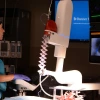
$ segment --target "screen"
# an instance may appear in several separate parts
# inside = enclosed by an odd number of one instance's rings
[[[17,52],[21,52],[21,46],[17,46]]]
[[[91,56],[100,56],[100,38],[92,38],[91,41]]]
[[[89,0],[90,14],[90,21],[93,22],[100,22],[100,0],[94,0],[96,1],[92,0]]]
[[[15,46],[12,45],[11,48],[11,52],[15,52]]]
[[[8,49],[6,48],[8,47],[7,44],[8,43],[1,43],[1,51],[6,51],[6,53]]]
[[[89,53],[90,53],[89,59],[91,63],[100,63],[100,32],[91,32],[90,45],[90,49]]]
[[[78,41],[76,40],[81,41],[89,41],[89,37],[90,31],[89,33],[90,28],[89,19],[89,4],[88,0],[82,0],[84,1],[78,0],[76,1],[72,1],[73,5],[73,11],[72,20],[71,27],[70,40],[74,40]],[[55,1],[55,12],[56,12],[58,3],[59,3],[59,1]],[[55,14],[56,17],[56,13]]]

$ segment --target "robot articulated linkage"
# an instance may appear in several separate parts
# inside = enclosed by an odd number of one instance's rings
[[[55,21],[51,20],[48,20],[46,25],[45,27],[43,39],[41,47],[42,47],[40,55],[41,55],[39,63],[38,67],[39,66],[40,68],[39,73],[43,75],[50,75],[54,76],[59,83],[64,84],[73,84],[80,83],[78,84],[82,83],[82,76],[80,72],[76,70],[69,71],[63,72],[63,68],[64,60],[66,56],[66,52],[69,44],[70,31],[72,15],[72,4],[71,0],[63,0],[59,1],[56,15],[56,19]],[[54,57],[57,57],[56,70],[55,72],[47,70],[46,69],[45,67],[47,51],[48,44],[54,45],[55,46]],[[61,78],[64,77],[65,77],[66,75],[66,79]],[[77,77],[77,83],[75,79],[75,78]],[[79,78],[79,82],[78,80]]]
[[[70,89],[76,90],[80,90],[81,89],[82,79],[82,75],[78,70],[74,70],[68,71],[63,72],[63,68],[64,60],[66,56],[66,51],[68,47],[69,43],[70,31],[72,15],[72,10],[73,8],[71,0],[60,0],[58,4],[56,16],[56,20],[55,21],[51,20],[48,20],[46,25],[45,27],[43,39],[41,47],[42,47],[41,50],[40,56],[41,55],[39,62],[39,63],[38,67],[39,65],[40,70],[38,71],[41,76],[50,75],[54,77],[56,78],[54,79],[56,79],[58,83],[63,84],[67,84],[70,91]],[[55,46],[54,57],[56,57],[57,58],[56,69],[55,71],[51,71],[46,69],[46,60],[47,50],[48,44],[54,45]],[[76,99],[79,100],[84,100],[82,99]],[[67,91],[66,93],[68,94]],[[77,82],[76,80],[77,78]],[[66,100],[68,100],[67,98]],[[73,95],[73,92],[72,93]]]

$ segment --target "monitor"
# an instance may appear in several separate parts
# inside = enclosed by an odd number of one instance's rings
[[[92,0],[89,0],[89,5],[90,11],[89,9],[90,15],[90,19],[91,23],[98,23],[99,22],[100,24],[100,0],[94,0],[96,1]]]
[[[90,43],[89,57],[89,62],[92,63],[100,63],[100,32],[91,32]]]
[[[3,51],[7,52],[8,50],[8,44],[4,42],[2,43],[1,44],[1,53]]]
[[[88,31],[90,31],[89,16],[89,4],[88,0],[74,0],[72,1],[73,5],[73,11],[72,20],[71,27],[70,40],[73,41],[89,41],[89,38],[90,34],[89,36],[90,32]],[[55,16],[56,18],[56,13],[58,2],[59,4],[59,0],[56,0],[55,3]]]
[[[0,41],[0,57],[10,57],[10,42],[8,41]]]

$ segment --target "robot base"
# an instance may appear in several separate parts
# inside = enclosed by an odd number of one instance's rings
[[[15,96],[17,97],[6,98],[3,100],[52,100],[50,99],[40,97],[30,96]]]

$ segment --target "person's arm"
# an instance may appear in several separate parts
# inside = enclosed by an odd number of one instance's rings
[[[6,82],[18,79],[27,80],[25,81],[30,81],[31,80],[28,76],[21,74],[11,74],[9,75],[0,75],[0,82]]]
[[[0,82],[5,82],[12,81],[14,79],[14,75],[12,74],[10,75],[0,75]]]

